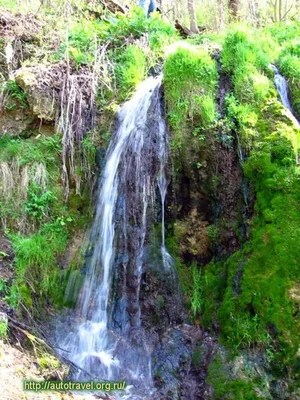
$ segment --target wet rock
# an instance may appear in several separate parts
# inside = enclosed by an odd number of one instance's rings
[[[166,399],[171,392],[172,394],[172,399],[196,399],[199,394],[199,379],[193,379],[190,375],[192,365],[193,351],[196,345],[201,339],[202,335],[202,331],[196,327],[187,324],[168,329],[162,337],[152,356],[152,369],[153,375],[156,385],[159,389],[159,399]],[[188,392],[190,397],[186,397]]]
[[[242,282],[243,275],[244,271],[245,262],[241,262],[238,267],[235,275],[233,279],[232,291],[234,296],[238,296],[241,294],[242,290],[241,286]]]
[[[97,166],[100,170],[101,171],[104,169],[105,165],[105,160],[106,150],[102,147],[98,147],[96,151],[96,164]]]

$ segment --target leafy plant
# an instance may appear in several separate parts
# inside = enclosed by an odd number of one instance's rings
[[[6,100],[4,105],[6,109],[11,110],[15,108],[16,108],[16,106],[15,102],[11,102],[11,99],[17,102],[19,107],[24,108],[28,107],[28,105],[26,97],[26,91],[20,88],[14,80],[10,80],[4,83],[4,91],[7,93],[8,97]]]
[[[201,270],[197,265],[193,265],[191,266],[192,272],[193,286],[193,290],[191,302],[191,309],[194,316],[195,317],[197,313],[201,312],[202,300],[202,277]]]
[[[48,216],[49,212],[50,206],[56,199],[53,193],[49,189],[44,193],[42,188],[32,182],[28,189],[28,195],[27,200],[25,203],[25,210],[28,215],[32,218],[40,221]]]

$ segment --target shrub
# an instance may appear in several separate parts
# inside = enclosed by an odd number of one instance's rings
[[[274,24],[268,27],[267,29],[271,34],[279,43],[280,44],[285,44],[285,42],[288,42],[294,39],[295,39],[299,38],[300,30],[300,25],[298,21],[294,22],[285,22]]]
[[[253,65],[249,64],[236,70],[233,79],[234,87],[234,91],[237,98],[241,103],[247,103],[255,105],[259,105],[267,99],[270,90],[272,86],[270,80],[264,75],[258,72],[256,68]]]
[[[25,212],[32,218],[40,221],[48,217],[50,209],[51,203],[55,201],[56,199],[53,193],[49,190],[43,192],[42,186],[39,186],[32,182],[28,189],[27,199],[25,203]]]
[[[253,37],[253,32],[246,29],[238,28],[237,29],[229,32],[225,39],[222,54],[222,65],[225,72],[235,73],[236,70],[240,69],[249,64],[251,64],[259,70],[268,70],[269,60],[267,54],[262,49],[259,43]]]

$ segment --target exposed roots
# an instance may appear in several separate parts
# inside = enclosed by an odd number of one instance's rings
[[[67,199],[69,192],[69,177],[75,181],[75,166],[74,157],[76,144],[81,143],[86,133],[93,128],[95,119],[95,85],[93,73],[87,70],[85,73],[71,75],[67,74],[65,77],[60,95],[59,102],[58,117],[55,129],[63,134],[62,143],[63,147],[62,156],[62,177],[65,189],[65,196]]]
[[[0,188],[4,198],[10,199],[13,191],[14,185],[14,177],[13,172],[7,162],[1,162],[0,165]]]
[[[62,135],[62,178],[65,190],[65,199],[67,200],[71,184],[75,187],[76,193],[80,194],[81,178],[76,175],[76,166],[83,170],[88,170],[81,146],[82,141],[88,132],[94,128],[96,111],[95,102],[96,88],[99,88],[100,96],[108,91],[114,91],[113,67],[106,54],[110,43],[100,46],[95,38],[96,49],[93,67],[81,66],[78,70],[68,60],[49,65],[34,66],[20,68],[22,60],[27,58],[26,52],[31,49],[35,55],[35,50],[30,48],[32,42],[39,40],[39,33],[43,27],[43,22],[39,21],[34,15],[23,16],[5,11],[0,11],[0,35],[4,38],[3,47],[0,51],[0,65],[5,73],[5,79],[15,79],[17,85],[21,87],[26,94],[26,100],[33,115],[43,121],[54,124],[56,132]],[[9,92],[0,86],[0,111],[4,109]],[[57,48],[60,39],[54,37],[48,44],[54,42],[52,47]],[[44,185],[45,181],[41,182],[38,177],[43,171],[37,171],[37,175],[33,179]],[[23,171],[23,182],[28,182],[28,171]]]
[[[30,181],[30,170],[29,166],[25,165],[21,172],[21,183],[19,187],[20,191],[20,197],[22,200],[26,200],[27,196],[27,193]]]
[[[42,163],[34,163],[31,169],[32,175],[32,180],[36,185],[41,187],[44,190],[42,191],[46,191],[47,182],[48,178],[48,173],[46,168],[44,164]]]

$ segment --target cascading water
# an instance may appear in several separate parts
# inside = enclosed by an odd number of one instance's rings
[[[139,302],[141,279],[143,268],[144,248],[148,238],[148,233],[155,202],[155,192],[158,185],[162,204],[162,252],[163,266],[167,269],[172,268],[172,259],[165,247],[165,238],[164,215],[166,194],[168,183],[165,172],[168,154],[168,137],[161,104],[161,78],[150,78],[143,82],[132,99],[123,106],[118,117],[118,128],[112,139],[107,152],[106,163],[99,186],[94,224],[91,231],[90,240],[94,247],[83,287],[77,305],[76,318],[71,319],[69,326],[70,331],[67,335],[61,331],[57,334],[59,346],[64,351],[64,355],[80,368],[74,378],[78,379],[95,378],[113,380],[125,380],[135,386],[135,393],[138,393],[138,386],[148,388],[152,386],[150,349],[147,344],[147,334],[141,326],[141,311]],[[137,394],[128,398],[139,398]]]
[[[282,103],[286,109],[288,113],[289,117],[294,123],[297,128],[300,129],[300,123],[295,117],[293,113],[293,109],[289,100],[288,91],[288,85],[286,80],[280,73],[278,69],[274,64],[270,66],[274,72],[274,82]],[[296,158],[296,163],[299,164],[299,154],[297,151]]]
[[[288,87],[286,79],[281,75],[277,67],[273,65],[271,65],[272,70],[273,68],[274,74],[274,83],[275,81],[276,88],[280,96],[282,102],[285,107],[291,112],[292,112],[292,108],[289,100],[288,93]]]

